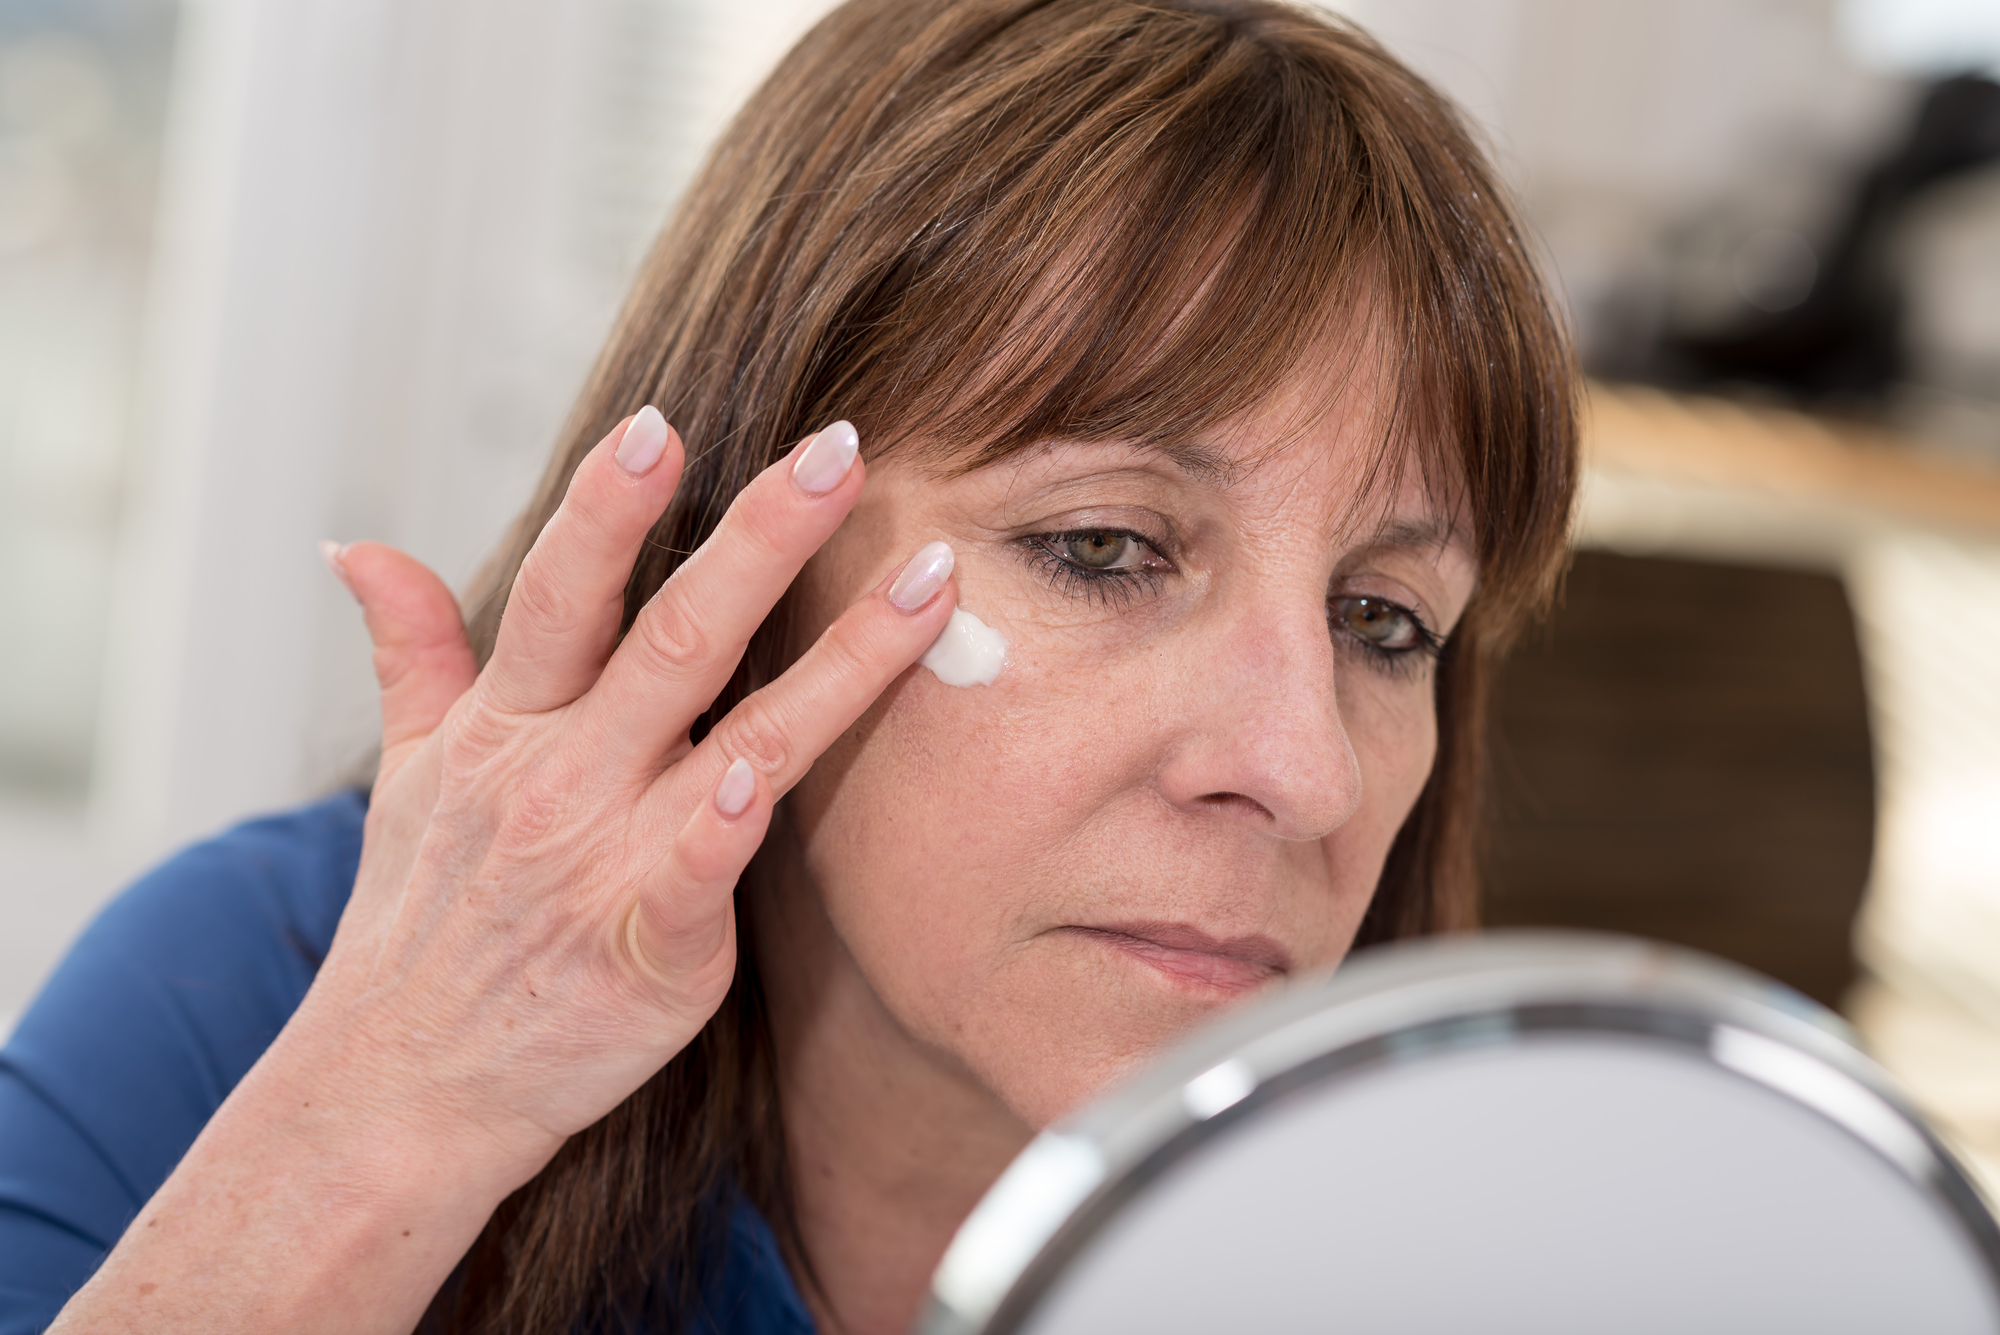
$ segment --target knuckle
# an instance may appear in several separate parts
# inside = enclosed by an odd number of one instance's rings
[[[820,661],[816,671],[843,682],[865,681],[883,675],[880,665],[884,657],[884,637],[877,626],[865,617],[846,616],[837,620],[828,628],[815,648]]]
[[[737,531],[730,535],[730,541],[741,547],[747,547],[760,563],[787,563],[792,557],[792,547],[800,530],[795,517],[781,514],[774,505],[754,503],[758,499],[746,493],[743,503],[732,517]]]
[[[689,675],[707,663],[713,654],[708,630],[677,593],[663,590],[662,594],[643,610],[634,627],[641,648],[653,667],[675,675]]]
[[[786,503],[792,493],[781,467],[752,480],[730,505],[719,526],[732,546],[748,546],[759,559],[785,560],[798,544],[806,526],[796,506]]]
[[[531,848],[538,848],[565,826],[571,788],[564,778],[538,774],[515,790],[506,814],[505,827],[509,842]]]
[[[439,730],[442,760],[446,770],[455,773],[476,772],[486,765],[491,757],[502,750],[510,740],[513,730],[506,716],[481,703],[474,707],[456,711],[449,715]]]
[[[575,766],[551,759],[523,773],[494,774],[484,786],[496,809],[488,856],[505,868],[516,869],[574,862],[580,831],[590,828],[588,802],[580,796],[584,777]]]
[[[768,701],[753,696],[741,704],[729,717],[725,730],[724,750],[728,756],[745,758],[765,776],[778,776],[790,773],[793,751],[788,729]]]
[[[503,617],[517,616],[536,626],[563,627],[574,623],[580,618],[580,610],[573,595],[557,571],[549,568],[555,563],[539,548],[528,553],[508,594]]]
[[[585,464],[573,475],[570,487],[548,527],[556,532],[570,534],[569,540],[589,550],[596,550],[621,541],[632,519],[619,504],[622,489],[607,486],[606,470]]]
[[[740,874],[745,861],[737,849],[728,845],[723,839],[683,836],[676,845],[673,858],[681,878],[693,886],[713,886],[725,882],[733,883]]]

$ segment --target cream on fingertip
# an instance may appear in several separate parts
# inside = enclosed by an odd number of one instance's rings
[[[733,819],[741,815],[751,804],[755,793],[755,771],[746,759],[739,757],[730,764],[716,788],[714,799],[717,810],[726,818]]]

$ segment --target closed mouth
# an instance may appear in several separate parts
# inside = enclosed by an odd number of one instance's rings
[[[1121,923],[1067,929],[1136,958],[1181,983],[1232,993],[1252,990],[1288,973],[1292,964],[1286,951],[1267,936],[1252,936],[1221,939],[1182,923]]]

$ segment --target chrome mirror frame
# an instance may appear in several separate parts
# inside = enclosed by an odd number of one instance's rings
[[[1668,1043],[1807,1106],[1885,1160],[1961,1226],[2000,1297],[2000,1228],[1970,1177],[1831,1012],[1779,984],[1709,957],[1656,943],[1586,932],[1506,932],[1401,943],[1364,952],[1328,974],[1291,983],[1275,996],[1202,1031],[1092,1106],[1038,1136],[998,1180],[959,1231],[938,1269],[917,1335],[1016,1335],[1048,1290],[1122,1207],[1154,1180],[1275,1099],[1349,1072],[1552,1033],[1643,1036]]]

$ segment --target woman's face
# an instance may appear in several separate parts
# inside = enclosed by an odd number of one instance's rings
[[[891,1030],[985,1086],[1031,1127],[1047,1124],[1217,1007],[1290,973],[1336,962],[1350,946],[1395,833],[1424,785],[1436,748],[1433,647],[1458,622],[1476,579],[1466,537],[1410,467],[1400,483],[1362,494],[1373,456],[1366,414],[1333,415],[1282,449],[1270,445],[1290,420],[1280,405],[1177,455],[1116,444],[1049,444],[963,476],[945,478],[894,458],[873,464],[859,508],[807,569],[797,592],[801,644],[923,542],[942,539],[955,548],[958,602],[1007,638],[1007,666],[994,684],[957,689],[912,668],[789,797],[804,891],[823,907],[824,966],[855,974]]]

